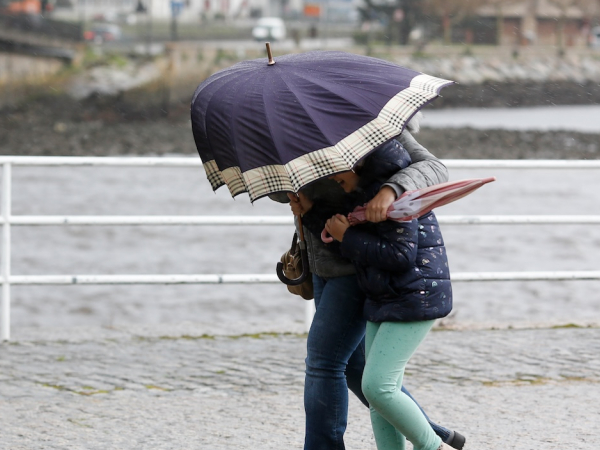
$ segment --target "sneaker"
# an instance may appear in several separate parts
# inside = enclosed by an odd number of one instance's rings
[[[460,450],[462,450],[464,445],[466,441],[465,437],[459,433],[455,431],[453,431],[450,435],[446,443],[447,444],[455,449]]]

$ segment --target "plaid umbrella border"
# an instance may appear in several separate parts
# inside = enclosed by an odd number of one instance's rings
[[[425,104],[436,97],[443,87],[453,83],[453,81],[422,74],[412,79],[411,85],[394,96],[382,109],[376,118],[340,141],[334,146],[315,151],[295,159],[284,165],[272,165],[260,167],[242,173],[239,167],[230,167],[220,172],[214,160],[204,163],[206,175],[214,191],[226,183],[233,197],[247,191],[252,202],[271,193],[285,191],[297,192],[304,186],[320,178],[352,169],[357,162],[375,148],[400,134],[408,120]]]

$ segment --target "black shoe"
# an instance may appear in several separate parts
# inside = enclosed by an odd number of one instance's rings
[[[458,450],[462,449],[466,441],[465,437],[459,433],[455,431],[453,431],[450,435],[448,439],[445,443]]]

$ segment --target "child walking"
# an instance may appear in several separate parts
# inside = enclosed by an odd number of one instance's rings
[[[346,216],[337,214],[326,220],[325,229],[335,240],[341,254],[354,262],[360,286],[366,294],[364,313],[367,320],[366,339],[366,364],[362,381],[362,390],[370,405],[371,420],[378,450],[404,450],[407,438],[416,450],[442,450],[451,448],[436,435],[416,403],[401,390],[405,368],[410,358],[432,327],[436,319],[444,317],[452,310],[452,292],[446,251],[436,216],[432,212],[409,222],[386,221],[378,223],[368,223],[351,227]],[[366,158],[363,168],[331,176],[351,197],[356,206],[369,200],[378,192],[386,175],[385,161],[388,155],[376,151]]]

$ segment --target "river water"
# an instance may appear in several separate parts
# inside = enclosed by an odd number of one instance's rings
[[[174,274],[273,273],[276,262],[289,245],[293,231],[292,226],[12,226],[12,275],[75,274]],[[261,331],[302,329],[305,302],[279,285],[232,285],[12,286],[12,336],[29,327],[123,327],[189,323],[198,334],[217,326],[235,334],[241,323],[255,323]],[[225,187],[213,193],[202,168],[72,167],[14,167],[13,172],[13,215],[287,215],[288,207],[263,198],[252,205],[244,194],[233,200]],[[588,225],[444,225],[443,230],[453,273],[485,271],[553,271],[600,270],[600,226]],[[527,282],[454,282],[455,309],[443,324],[458,327],[561,325],[600,323],[600,281],[535,281]],[[452,169],[451,179],[496,176],[497,180],[456,203],[437,209],[438,215],[549,214],[600,214],[599,170]]]
[[[600,133],[600,105],[558,105],[549,106],[514,108],[463,108],[434,110],[429,108],[424,114],[423,126],[438,128],[446,128],[469,127],[481,129],[533,130],[537,131],[564,130],[588,133]]]

